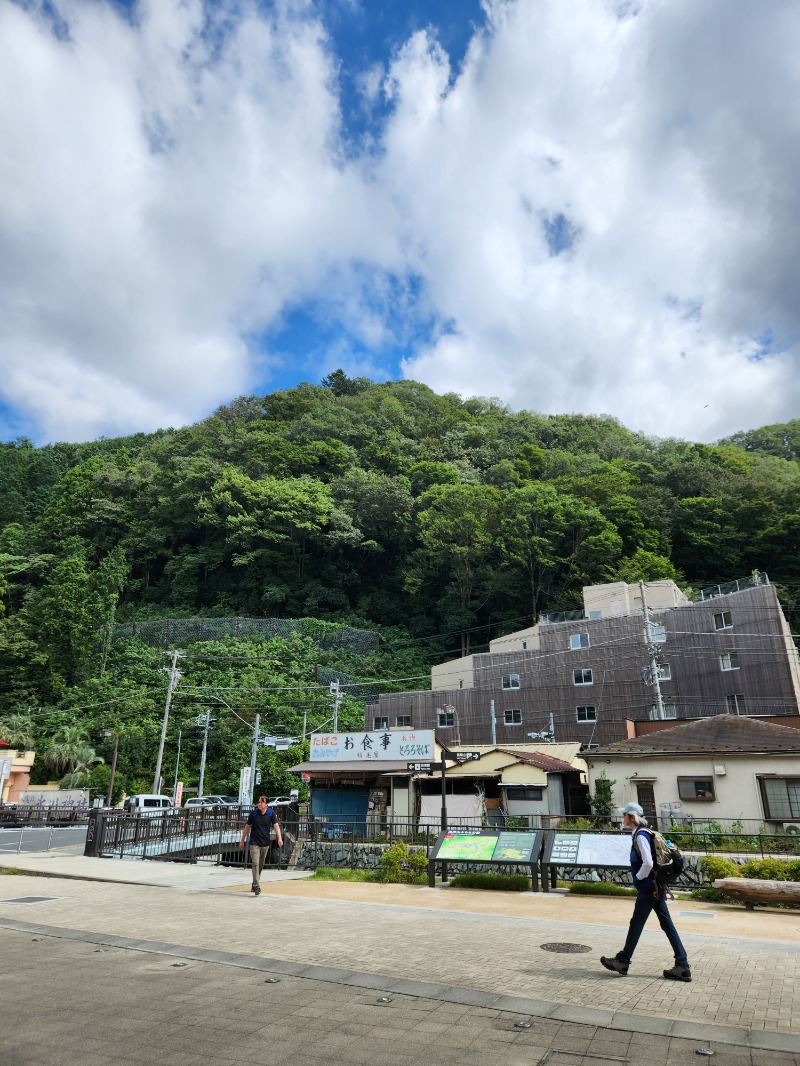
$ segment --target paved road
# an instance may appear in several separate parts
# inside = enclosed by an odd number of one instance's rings
[[[39,852],[67,847],[84,846],[86,837],[86,825],[58,828],[40,827],[8,828],[0,829],[0,854],[6,855],[21,852]]]

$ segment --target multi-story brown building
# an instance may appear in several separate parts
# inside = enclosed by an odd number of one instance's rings
[[[640,586],[620,583],[584,588],[584,611],[542,617],[534,627],[491,641],[489,653],[475,654],[433,668],[430,691],[385,694],[367,710],[366,728],[434,728],[441,743],[510,743],[527,741],[530,734],[548,732],[551,721],[557,742],[580,741],[585,745],[606,744],[627,738],[626,720],[655,718],[688,719],[723,713],[754,715],[795,715],[800,713],[800,660],[774,588],[764,574],[704,591],[699,602],[690,602],[672,581],[648,582],[644,587],[650,625],[646,627]]]

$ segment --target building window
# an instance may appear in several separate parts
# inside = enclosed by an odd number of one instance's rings
[[[736,670],[740,668],[738,653],[736,652],[729,652],[720,656],[720,662],[721,670],[724,671]]]
[[[669,663],[659,663],[657,666],[657,671],[659,680],[671,680],[671,669]]]
[[[515,788],[508,791],[508,800],[513,801],[520,800],[539,801],[543,799],[544,787],[537,787],[530,786],[522,788]]]
[[[766,818],[775,820],[788,821],[800,820],[800,778],[761,778],[759,781]]]
[[[730,714],[742,715],[746,714],[745,699],[743,694],[730,694],[726,696],[727,702],[727,709]]]
[[[590,647],[589,633],[578,633],[570,635],[570,650],[577,650],[584,649]]]
[[[454,709],[444,708],[437,708],[437,722],[439,727],[452,727],[454,724],[455,713]]]
[[[520,678],[519,674],[513,673],[511,674],[502,675],[502,689],[520,689]]]
[[[710,777],[677,777],[679,799],[683,800],[696,801],[711,801],[715,799],[714,788],[714,778]]]
[[[396,718],[396,727],[403,728],[411,728],[412,724],[412,715],[397,715]]]
[[[374,721],[373,729],[376,731],[388,729],[388,724],[389,720],[388,717],[374,717],[373,721]]]
[[[459,679],[459,689],[463,689],[463,679]]]
[[[578,722],[596,722],[596,706],[578,706],[576,709],[576,718]]]
[[[592,669],[578,669],[573,671],[573,680],[575,685],[589,685],[593,684]]]
[[[728,610],[714,615],[715,630],[721,630],[733,627],[732,615]]]
[[[527,650],[527,642],[528,641],[524,640],[522,642],[522,650]]]
[[[507,725],[518,725],[522,723],[522,713],[521,709],[513,709],[504,709],[504,723]]]

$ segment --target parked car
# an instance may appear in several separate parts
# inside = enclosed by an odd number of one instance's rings
[[[268,799],[268,806],[274,807],[287,806],[297,802],[297,800],[287,796]]]
[[[136,794],[125,798],[123,808],[126,812],[155,814],[174,807],[172,798],[166,795],[150,794]]]
[[[189,799],[184,803],[184,807],[188,808],[193,807],[216,807],[238,805],[238,798],[232,803],[229,797],[225,797],[221,795],[206,795],[198,797],[193,797]]]

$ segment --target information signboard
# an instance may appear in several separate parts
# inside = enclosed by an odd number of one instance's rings
[[[541,831],[531,832],[513,832],[493,830],[483,830],[473,833],[458,831],[449,831],[440,835],[432,853],[431,859],[450,862],[532,864],[536,862],[541,851],[542,837]]]
[[[310,738],[310,761],[346,761],[433,760],[435,752],[434,743],[434,734],[432,730],[409,730],[393,731],[386,730],[373,732],[328,734],[312,734]]]
[[[628,868],[630,864],[631,836],[627,834],[612,833],[556,832],[550,834],[545,850],[544,863],[553,866],[588,866],[608,868]]]

